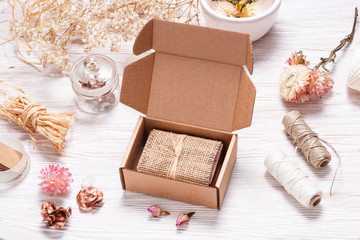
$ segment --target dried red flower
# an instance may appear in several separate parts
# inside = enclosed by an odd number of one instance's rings
[[[55,202],[52,202],[46,201],[42,203],[41,210],[41,215],[43,218],[43,222],[48,221],[46,225],[46,227],[54,226],[57,229],[59,229],[65,225],[66,219],[70,217],[72,213],[72,211],[70,207],[66,208],[62,207],[57,208]]]
[[[94,187],[89,187],[80,190],[76,198],[79,208],[84,211],[90,211],[94,209],[96,203],[97,204],[103,204],[104,202],[103,197],[103,193]]]

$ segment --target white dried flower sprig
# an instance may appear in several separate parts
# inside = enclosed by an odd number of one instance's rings
[[[9,28],[10,40],[14,40],[18,51],[21,57],[28,63],[44,65],[56,65],[63,71],[69,69],[70,65],[68,55],[68,46],[71,39],[76,38],[80,39],[84,45],[84,51],[87,52],[96,47],[104,47],[109,46],[111,51],[115,52],[120,50],[121,42],[125,42],[134,38],[146,23],[153,18],[172,21],[179,21],[183,20],[187,23],[195,23],[194,19],[198,20],[198,0],[78,0],[74,1],[64,0],[8,0],[12,14],[12,18],[9,22]],[[38,62],[32,62],[27,59],[26,55],[36,56],[39,60]]]

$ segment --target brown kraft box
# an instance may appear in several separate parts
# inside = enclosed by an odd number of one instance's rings
[[[251,75],[253,68],[252,47],[249,35],[178,23],[174,23],[158,20],[152,20],[147,23],[139,34],[135,41],[133,49],[134,54],[138,55],[153,49],[154,51],[138,60],[126,66],[124,70],[120,101],[124,104],[146,115],[140,116],[120,166],[120,176],[123,189],[214,208],[220,209],[225,195],[237,154],[237,135],[231,132],[250,126],[252,118],[256,90],[242,66],[246,66]],[[214,178],[210,186],[202,186],[137,172],[136,167],[149,133],[153,129],[158,129],[223,141],[224,146]]]

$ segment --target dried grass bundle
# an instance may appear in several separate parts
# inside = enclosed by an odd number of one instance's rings
[[[10,96],[8,92],[2,92],[7,95],[4,104],[0,105],[0,117],[14,122],[28,132],[34,144],[36,140],[33,135],[38,134],[47,138],[59,153],[63,153],[63,149],[65,142],[65,138],[70,127],[71,127],[73,119],[73,113],[64,112],[58,113],[48,113],[46,108],[33,101],[27,96],[23,90],[7,82],[0,80],[0,82],[4,82],[13,87],[22,93],[15,97]]]
[[[9,27],[10,41],[15,41],[17,49],[23,60],[31,64],[48,65],[56,65],[62,70],[68,70],[70,66],[68,55],[68,47],[72,38],[77,38],[83,43],[85,52],[89,51],[95,47],[101,47],[110,46],[111,51],[119,51],[122,42],[132,40],[149,20],[153,18],[174,21],[180,21],[184,20],[185,23],[199,23],[198,16],[198,11],[199,0],[78,0],[74,1],[66,0],[7,0],[12,13],[12,18],[8,21],[10,25]],[[40,61],[34,62],[27,60],[26,55],[31,55],[37,57]]]

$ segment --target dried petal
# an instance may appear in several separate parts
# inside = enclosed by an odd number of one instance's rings
[[[309,61],[306,60],[306,57],[301,50],[297,52],[293,52],[291,57],[285,62],[291,66],[294,65],[303,65],[307,66],[309,65]]]
[[[236,8],[233,4],[226,0],[222,0],[224,1],[218,1],[216,5],[216,11],[220,14],[229,17],[236,17],[234,16],[238,13]]]
[[[81,190],[79,192],[76,198],[78,206],[79,206],[80,210],[86,211],[90,211],[94,209],[96,203],[97,204],[102,204],[104,203],[103,196],[103,192],[100,191],[94,187],[89,187]]]
[[[46,226],[48,227],[53,226],[57,229],[59,229],[65,225],[66,219],[70,217],[72,213],[72,211],[70,207],[66,209],[66,208],[63,207],[57,208],[55,202],[50,202],[46,201],[42,203],[41,210],[41,215],[43,218],[43,222],[47,220]]]
[[[311,70],[307,66],[301,65],[292,65],[284,68],[284,70],[280,77],[279,85],[280,89],[280,94],[283,99],[288,102],[294,102],[301,103],[306,101],[310,98],[307,92],[307,88],[310,80],[309,78]]]
[[[170,213],[166,211],[163,211],[159,206],[153,205],[154,206],[150,206],[147,210],[155,217],[163,216],[166,215],[170,215]]]
[[[177,219],[176,222],[176,226],[180,226],[184,224],[188,223],[191,217],[192,216],[196,213],[195,212],[191,212],[187,214],[180,214]]]
[[[324,94],[330,89],[333,87],[334,82],[329,75],[325,72],[314,68],[311,72],[310,77],[309,75],[310,82],[308,86],[308,94],[313,98],[315,98]]]

